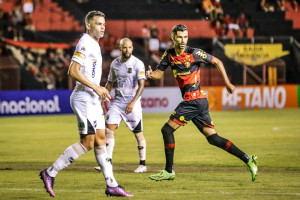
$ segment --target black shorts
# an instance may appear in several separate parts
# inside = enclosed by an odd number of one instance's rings
[[[202,133],[203,131],[203,126],[207,126],[211,128],[214,128],[214,126],[209,113],[209,104],[207,98],[202,98],[200,99],[193,100],[187,101],[182,101],[176,108],[173,112],[170,117],[170,119],[178,124],[183,126],[187,124],[188,121],[192,120],[192,121]]]

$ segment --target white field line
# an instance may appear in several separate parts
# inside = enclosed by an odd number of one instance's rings
[[[235,192],[217,191],[208,192],[202,191],[188,191],[190,192],[186,192],[186,194],[215,194],[217,193],[226,195],[230,195],[239,194],[239,192]],[[0,191],[45,191],[45,189],[40,188],[42,189],[23,188],[0,188]],[[271,192],[251,192],[251,194],[270,195],[291,195],[300,196],[300,193],[289,193]],[[84,190],[54,190],[57,192],[76,193],[84,193],[88,191]],[[156,190],[156,193],[167,194],[184,194],[185,192],[168,191],[162,192],[157,192]],[[89,190],[89,193],[98,193],[102,191],[93,190]],[[146,190],[142,193],[153,193],[153,191],[148,191]]]

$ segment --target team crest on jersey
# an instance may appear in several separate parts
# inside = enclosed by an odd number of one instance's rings
[[[84,51],[87,49],[84,47],[82,47],[81,50]]]
[[[132,73],[132,68],[128,68],[128,72],[127,70],[128,73]]]
[[[190,55],[186,55],[184,62],[186,67],[189,68],[190,66],[191,60]]]

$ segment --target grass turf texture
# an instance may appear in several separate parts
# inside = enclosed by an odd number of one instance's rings
[[[258,154],[259,167],[258,176],[256,182],[251,182],[251,175],[243,162],[224,151],[208,144],[206,140],[191,122],[175,132],[176,147],[175,154],[175,166],[176,176],[174,181],[155,182],[150,180],[148,176],[164,168],[165,161],[162,136],[160,130],[170,114],[144,114],[144,132],[147,142],[147,158],[148,172],[140,174],[132,173],[138,165],[138,156],[135,138],[123,123],[116,132],[116,144],[113,158],[114,174],[119,184],[123,185],[127,191],[135,195],[134,199],[226,199],[300,199],[300,109],[280,110],[229,111],[211,113],[218,133],[231,141],[248,154]],[[78,137],[75,116],[71,115],[59,116],[9,117],[0,118],[0,199],[50,199],[38,175],[38,171],[51,165],[69,145],[78,141]],[[95,171],[96,162],[92,150],[77,160],[69,167],[59,173],[56,179],[54,190],[56,194],[55,199],[71,200],[78,199],[99,199],[106,198],[104,191],[106,186],[102,174]]]

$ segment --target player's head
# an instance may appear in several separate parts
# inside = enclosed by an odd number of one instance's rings
[[[85,22],[87,33],[91,35],[93,38],[98,39],[102,38],[104,36],[105,28],[105,14],[99,11],[93,10],[95,11],[91,11],[86,15],[85,20]]]
[[[128,38],[124,38],[120,40],[120,46],[119,46],[122,56],[123,59],[129,59],[132,54],[133,49],[133,45],[132,41]]]
[[[186,26],[181,24],[180,24],[173,26],[171,37],[174,43],[175,48],[180,49],[185,49],[186,46],[188,41],[188,31]]]

